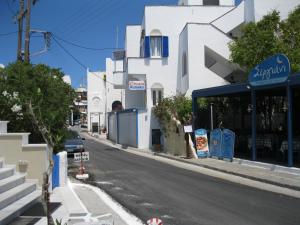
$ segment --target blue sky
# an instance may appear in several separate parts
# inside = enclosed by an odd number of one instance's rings
[[[55,35],[68,41],[81,45],[94,48],[112,48],[116,47],[116,32],[118,26],[119,28],[119,47],[124,47],[124,38],[125,26],[129,24],[141,24],[145,4],[146,5],[169,5],[177,4],[177,0],[38,0],[35,6],[32,7],[31,22],[31,29],[45,30],[51,32]],[[5,34],[17,31],[17,24],[13,19],[19,7],[18,0],[0,0],[0,63],[5,65],[16,60],[17,38],[17,33],[6,35]],[[64,73],[71,75],[73,87],[78,87],[86,75],[86,70],[83,68],[68,55],[52,40],[50,50],[42,55],[32,57],[31,62],[35,64],[39,63],[43,63],[57,68],[61,68]],[[98,51],[94,51],[78,48],[61,41],[58,42],[88,68],[93,71],[105,69],[105,58],[111,56],[112,50]],[[43,39],[35,34],[31,39],[31,52],[36,52],[43,48]]]

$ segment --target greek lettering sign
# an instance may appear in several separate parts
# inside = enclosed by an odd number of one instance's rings
[[[282,83],[286,81],[290,72],[290,65],[289,60],[285,55],[281,54],[277,54],[268,58],[254,68],[252,70],[249,75],[249,82],[252,86],[256,86],[269,84]]]
[[[144,91],[145,89],[145,81],[129,81],[129,90],[135,90]]]
[[[209,152],[211,157],[215,157],[220,158],[222,153],[221,151],[222,137],[222,130],[220,129],[215,129],[210,132],[210,139]]]
[[[208,150],[209,152],[208,144],[207,131],[204,129],[197,129],[199,130],[195,130],[195,136],[196,148],[198,157],[203,158],[208,156]]]
[[[74,162],[80,162],[81,160],[84,161],[89,161],[89,152],[84,152],[80,153],[74,153]]]

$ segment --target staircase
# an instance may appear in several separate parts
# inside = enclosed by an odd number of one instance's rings
[[[37,181],[25,179],[26,174],[17,172],[15,166],[9,165],[4,165],[4,159],[0,159],[0,225],[4,225],[8,224],[17,217],[19,216],[33,205],[40,199],[42,194],[41,190],[38,186]]]

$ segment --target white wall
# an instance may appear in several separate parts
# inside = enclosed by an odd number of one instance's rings
[[[100,123],[100,127],[101,126],[105,126],[105,122],[103,117],[105,114],[105,97],[106,99],[105,92],[105,84],[103,80],[105,73],[103,72],[93,72],[87,71],[87,75],[88,103],[88,113],[87,117],[88,121],[88,129],[91,130],[91,124],[92,122],[96,122]],[[99,121],[100,118],[100,122]]]
[[[140,49],[139,45],[141,37],[141,26],[139,25],[131,25],[126,27],[125,43],[126,55],[128,57],[139,57],[140,55]]]
[[[205,46],[209,47],[210,49],[214,50],[216,49],[218,53],[226,59],[229,59],[229,54],[230,54],[228,46],[230,39],[222,33],[213,27],[209,25],[193,24],[189,24],[187,28],[188,36],[188,75],[185,79],[189,79],[189,85],[188,90],[182,89],[184,94],[186,90],[189,96],[193,90],[210,87],[223,85],[228,84],[224,79],[213,72],[209,69],[205,67]]]
[[[198,5],[203,5],[203,0],[179,0],[178,3],[178,5],[191,5],[189,6]],[[234,5],[234,0],[220,0],[219,2],[221,6],[230,6]]]

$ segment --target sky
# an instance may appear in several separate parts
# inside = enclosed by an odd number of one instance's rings
[[[51,40],[51,48],[45,53],[31,57],[31,63],[36,64],[41,63],[46,64],[52,67],[59,68],[66,74],[70,75],[72,80],[72,86],[77,87],[81,84],[86,84],[86,69],[83,67],[88,67],[92,71],[105,71],[105,58],[112,56],[112,48],[116,48],[117,44],[117,32],[118,34],[118,48],[124,48],[124,37],[126,25],[137,24],[141,24],[145,5],[176,5],[179,0],[38,0],[31,10],[31,29],[47,31],[52,32],[55,38]],[[8,65],[16,60],[17,44],[17,34],[18,26],[14,19],[19,7],[19,0],[0,0],[0,64]],[[44,49],[44,41],[40,34],[32,34],[30,44],[30,52],[34,53]],[[90,50],[79,48],[66,42],[74,43],[78,45],[97,49],[110,48],[105,50]],[[78,60],[77,61],[65,52],[67,51]],[[23,49],[24,47],[24,36],[23,38]]]

